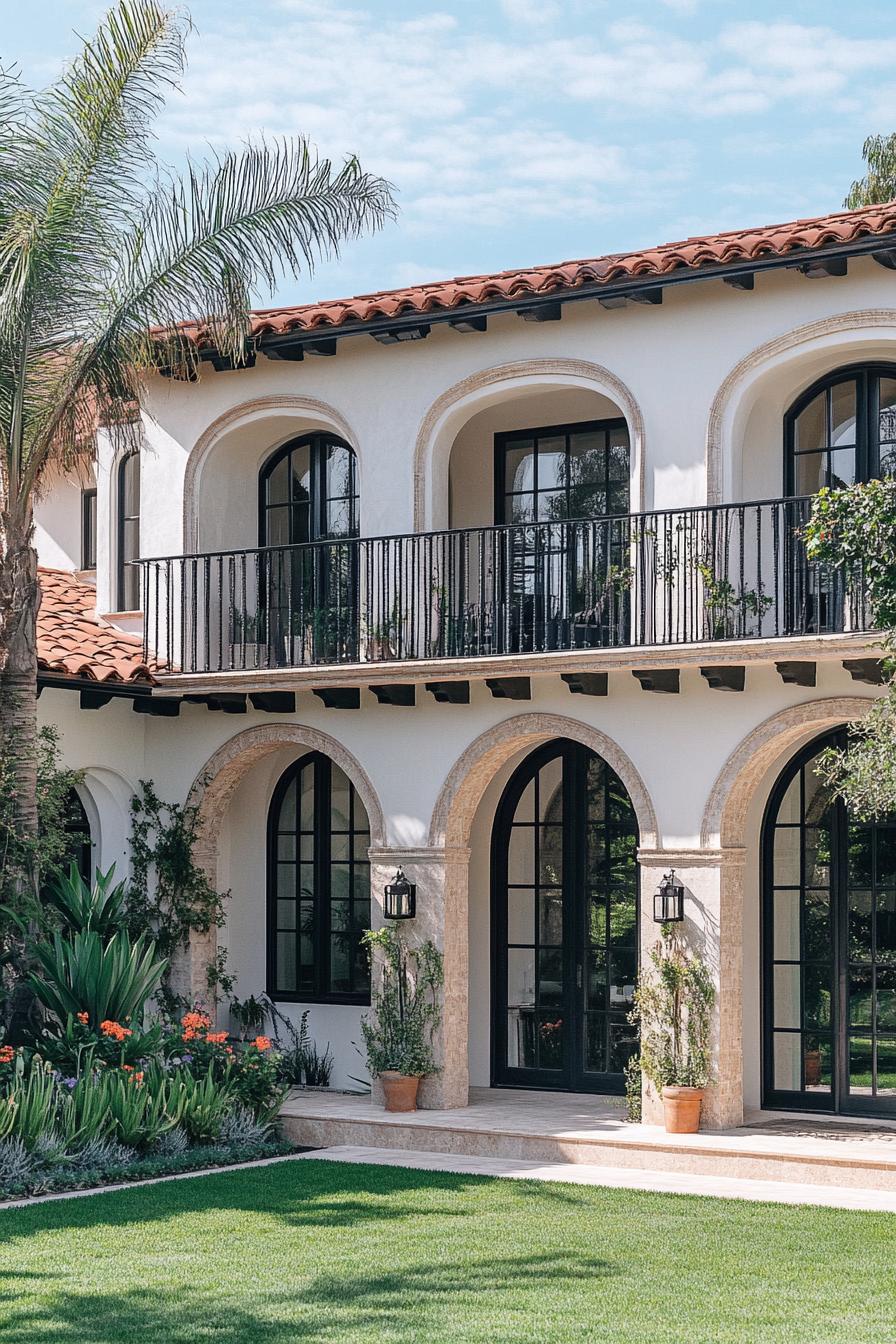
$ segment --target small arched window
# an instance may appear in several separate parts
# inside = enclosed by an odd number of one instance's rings
[[[140,558],[140,454],[135,450],[123,457],[118,466],[117,486],[118,538],[117,556],[118,564],[117,601],[119,611],[135,611],[141,609],[140,570],[132,562]]]
[[[292,440],[275,452],[262,467],[259,484],[259,545],[264,546],[283,546],[323,540],[352,538],[359,535],[359,499],[356,457],[351,447],[333,435],[314,433]]]
[[[273,998],[290,1001],[328,1001],[362,1003],[369,1002],[369,968],[361,936],[370,923],[369,821],[364,805],[346,774],[323,754],[311,752],[286,769],[275,790],[269,812],[268,845],[268,991]]]
[[[884,364],[855,365],[835,371],[809,388],[792,407],[785,418],[785,491],[790,496],[810,496],[825,486],[836,488],[881,477],[896,475],[896,366]]]
[[[89,819],[81,797],[75,788],[70,788],[62,803],[61,814],[62,825],[65,835],[65,848],[50,871],[44,873],[42,885],[44,893],[48,893],[59,875],[67,876],[71,863],[75,863],[79,874],[86,884],[91,885],[94,877],[93,843]]]

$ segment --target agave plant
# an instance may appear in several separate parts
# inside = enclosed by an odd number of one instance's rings
[[[29,982],[39,1002],[63,1029],[70,1018],[85,1011],[91,1023],[98,1025],[107,1020],[122,1022],[132,1019],[139,1021],[146,1003],[159,987],[167,966],[167,960],[158,958],[153,947],[141,938],[133,942],[125,932],[119,932],[106,942],[94,929],[66,938],[57,933],[51,942],[34,945],[33,954],[39,968],[29,976]]]
[[[92,888],[78,872],[77,864],[73,861],[67,876],[59,876],[43,894],[44,903],[56,909],[69,933],[94,931],[109,938],[125,923],[126,885],[123,881],[113,885],[115,865],[111,866],[105,874],[97,871]]]

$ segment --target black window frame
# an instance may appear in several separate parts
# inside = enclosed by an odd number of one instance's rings
[[[95,570],[96,566],[97,528],[97,487],[84,488],[81,493],[81,570]]]
[[[138,570],[130,563],[139,558],[140,546],[140,503],[142,486],[140,452],[135,448],[123,455],[117,466],[117,585],[116,590],[117,610],[121,612],[141,610],[140,576]],[[136,459],[137,465],[138,513],[130,514],[125,513],[125,473],[129,464]],[[126,555],[125,536],[125,524],[136,520],[136,550],[134,556]],[[129,604],[129,598],[136,595],[137,606]],[[136,584],[136,594],[129,592],[129,584]]]
[[[833,388],[844,382],[856,381],[856,422],[855,473],[857,482],[865,482],[878,478],[880,473],[879,406],[878,384],[881,377],[896,379],[896,363],[878,360],[858,362],[836,368],[817,380],[799,396],[786,412],[784,419],[784,488],[786,496],[793,497],[796,492],[796,458],[801,455],[795,451],[795,428],[799,416],[821,393],[827,393],[828,421],[828,436],[830,432],[830,394]],[[825,476],[830,479],[830,463]],[[818,451],[833,451],[829,447]]]
[[[513,522],[507,515],[507,501],[510,493],[506,488],[506,459],[508,446],[518,440],[554,437],[562,435],[566,437],[566,453],[568,458],[570,435],[604,431],[608,436],[613,430],[624,429],[628,435],[629,471],[626,481],[628,498],[626,510],[612,511],[608,507],[605,514],[595,516],[627,516],[631,511],[631,437],[625,416],[617,416],[600,419],[526,428],[499,432],[494,435],[494,515],[496,526]],[[608,503],[611,483],[609,475],[609,453],[606,454],[604,474],[604,488]],[[536,446],[532,495],[538,497],[538,451]],[[580,515],[570,514],[567,509],[567,517],[563,519],[541,520],[541,523],[575,521]],[[537,519],[529,523],[518,522],[512,525],[523,527],[539,525]],[[568,474],[565,488],[568,506],[571,485]]]
[[[267,482],[283,458],[291,459],[294,452],[306,446],[310,449],[311,482],[309,508],[309,542],[328,540],[348,540],[360,536],[360,495],[357,454],[352,446],[338,435],[315,431],[289,440],[272,453],[262,464],[258,476],[258,543],[261,548],[271,544],[268,537],[268,513],[274,509],[288,510],[288,541],[277,545],[299,544],[294,539],[294,505],[292,501],[292,465],[290,460],[286,502],[272,505],[266,502]],[[351,525],[349,531],[341,537],[331,538],[327,528],[327,507],[331,500],[327,492],[327,447],[340,446],[350,454],[352,462],[352,495],[331,497],[351,500]]]
[[[348,991],[331,990],[329,946],[331,938],[332,890],[332,776],[334,768],[339,769],[324,753],[312,751],[305,754],[289,765],[278,780],[268,807],[266,881],[267,908],[266,929],[266,986],[268,996],[275,1002],[340,1004],[370,1006],[369,969],[365,986]],[[314,771],[314,865],[313,991],[281,990],[277,984],[278,900],[291,899],[295,901],[296,951],[296,983],[298,987],[302,969],[299,929],[301,898],[296,881],[296,894],[293,898],[279,896],[277,884],[279,819],[284,798],[291,784],[296,781],[296,818],[297,840],[301,805],[299,783],[302,772],[309,767]],[[369,879],[371,861],[355,859],[354,838],[366,834],[370,840],[369,816],[365,827],[355,827],[355,807],[364,804],[349,776],[341,771],[349,787],[350,806],[348,858],[351,916],[354,912],[354,873],[359,865],[366,867]],[[297,846],[294,864],[298,870],[299,854]],[[369,899],[366,926],[370,926]],[[353,980],[357,964],[353,962]]]

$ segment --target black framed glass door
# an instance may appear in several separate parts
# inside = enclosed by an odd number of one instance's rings
[[[613,520],[627,520],[630,506],[630,449],[628,429],[623,418],[500,433],[495,436],[495,523],[512,525],[506,537],[503,557],[506,604],[503,639],[511,651],[601,646],[612,643],[619,624],[627,619],[615,576],[623,574],[629,562],[630,531]],[[599,527],[587,525],[594,519],[605,520]]]
[[[493,837],[493,1078],[496,1085],[618,1093],[624,1091],[624,1067],[637,1045],[636,1030],[628,1021],[637,973],[638,924],[637,823],[632,804],[621,781],[600,757],[576,743],[560,740],[543,746],[524,761],[508,783],[497,812]]]
[[[860,822],[822,783],[814,770],[817,757],[828,745],[845,746],[846,731],[840,730],[812,743],[785,769],[769,801],[763,831],[763,981],[764,1105],[847,1114],[896,1114],[896,815],[874,822]]]

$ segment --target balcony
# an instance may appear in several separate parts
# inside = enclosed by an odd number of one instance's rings
[[[792,498],[587,519],[464,529],[141,560],[147,653],[154,653],[180,677],[353,665],[373,672],[372,666],[482,659],[526,659],[536,655],[730,643],[864,632],[868,628],[862,578],[810,563],[801,536],[812,506],[810,498]]]

